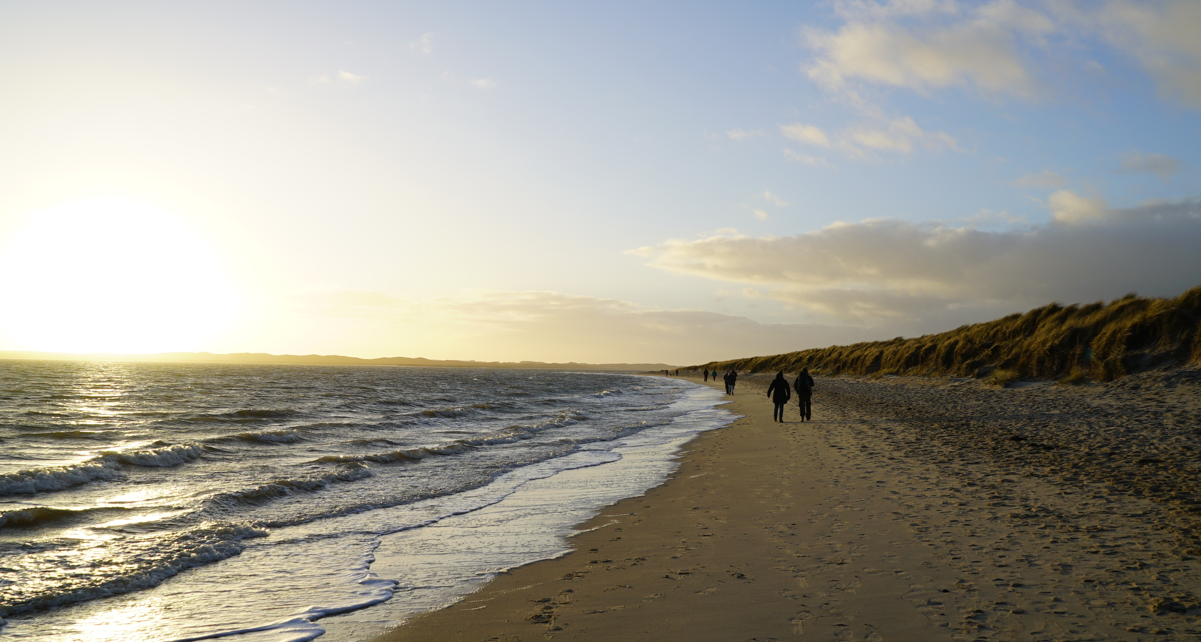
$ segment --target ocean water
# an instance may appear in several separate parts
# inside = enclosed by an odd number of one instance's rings
[[[658,484],[673,470],[673,454],[697,433],[723,426],[732,419],[714,390],[674,379],[605,373],[472,369],[0,361],[0,637],[11,639],[159,641],[222,638],[239,641],[361,640],[383,631],[410,615],[447,604],[503,569],[564,553],[573,527],[610,503]]]

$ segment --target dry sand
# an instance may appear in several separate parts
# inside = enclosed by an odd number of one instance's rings
[[[970,380],[817,378],[812,422],[799,423],[795,405],[789,407],[785,423],[774,423],[764,391],[771,377],[742,377],[729,408],[745,418],[690,443],[676,474],[664,485],[604,510],[573,539],[573,554],[512,570],[450,608],[416,617],[379,641],[684,640],[1201,640],[1201,567],[1198,535],[1201,511],[1201,370],[1191,369],[1129,377],[1112,384],[1071,387],[1043,384],[1001,390]]]

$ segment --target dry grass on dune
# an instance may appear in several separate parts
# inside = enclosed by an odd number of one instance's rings
[[[1020,378],[1057,379],[1069,384],[1089,380],[1109,381],[1128,374],[1166,365],[1201,361],[1201,285],[1175,298],[1145,298],[1130,294],[1111,302],[1066,306],[1054,304],[988,322],[964,326],[948,332],[909,339],[900,338],[704,364],[693,367],[723,370],[732,368],[740,372],[797,371],[803,367],[824,374],[881,375],[885,374],[930,376],[947,375],[991,377],[999,386]]]

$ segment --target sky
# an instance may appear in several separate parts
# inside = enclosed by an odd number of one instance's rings
[[[1086,303],[1125,295],[1174,296],[1201,283],[1201,4],[1193,0],[892,0],[838,0],[823,2],[205,2],[7,2],[0,11],[0,349],[75,352],[254,352],[446,359],[694,363],[942,331],[1051,303]]]

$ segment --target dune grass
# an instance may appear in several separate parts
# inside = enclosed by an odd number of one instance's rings
[[[1201,285],[1175,298],[1145,298],[1130,294],[1110,302],[1063,306],[1057,303],[987,322],[963,326],[952,331],[908,339],[903,338],[709,363],[692,367],[744,372],[797,371],[804,367],[821,374],[955,376],[988,377],[999,386],[1021,379],[1062,379],[1066,383],[1113,380],[1121,376],[1168,365],[1201,362]]]

